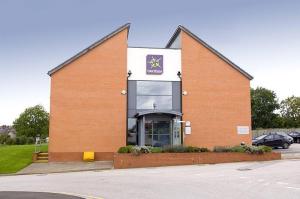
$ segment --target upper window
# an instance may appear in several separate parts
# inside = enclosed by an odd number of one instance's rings
[[[137,109],[150,109],[167,110],[171,110],[172,108],[172,96],[137,96]]]
[[[172,108],[172,82],[154,81],[137,81],[137,109],[158,109],[171,110]]]
[[[137,95],[172,95],[172,82],[153,81],[152,81],[137,81]]]

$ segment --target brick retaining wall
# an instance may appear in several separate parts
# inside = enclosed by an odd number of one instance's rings
[[[231,152],[223,153],[206,152],[204,153],[162,153],[142,154],[137,156],[132,154],[124,154],[114,153],[114,169],[131,168],[153,167],[162,166],[189,165],[200,164],[207,164],[226,163],[231,162],[254,161],[260,161],[277,160],[281,159],[281,154],[279,153],[252,154],[242,153],[229,153]]]

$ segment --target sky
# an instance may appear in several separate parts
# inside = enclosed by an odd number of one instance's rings
[[[197,0],[171,1],[153,0],[149,1],[137,0],[117,1],[80,0],[0,0],[0,125],[6,124],[10,125],[25,108],[39,104],[43,105],[49,112],[50,78],[46,73],[75,54],[127,22],[131,23],[128,46],[151,47],[164,47],[167,42],[179,24],[183,25],[189,29],[195,34],[253,76],[255,78],[250,82],[252,87],[261,86],[275,91],[280,100],[292,95],[300,96],[300,1],[296,0]]]

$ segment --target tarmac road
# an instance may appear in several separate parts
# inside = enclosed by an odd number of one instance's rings
[[[0,176],[0,191],[31,191],[48,192],[67,193],[81,196],[84,198],[127,199],[132,199],[136,198],[143,199],[168,199],[197,198],[214,199],[218,198],[243,199],[251,198],[260,199],[265,198],[280,199],[285,198],[294,199],[300,199],[300,160],[281,160],[277,161],[232,163],[211,165],[202,165],[182,166],[151,168],[96,171],[35,175]]]
[[[83,199],[80,197],[67,195],[65,194],[52,193],[36,192],[22,192],[2,191],[4,192],[0,192],[0,198],[7,199],[45,199]]]

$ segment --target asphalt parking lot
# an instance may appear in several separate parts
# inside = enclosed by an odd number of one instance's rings
[[[289,153],[300,153],[300,145],[299,143],[295,143],[291,145],[290,146],[288,149],[277,148],[279,149],[274,149],[275,152],[280,152],[284,154]]]
[[[220,198],[228,198],[233,199],[248,198],[263,199],[267,198],[278,199],[286,198],[293,199],[299,198],[300,192],[300,159],[296,160],[285,160],[262,162],[253,162],[233,163],[210,165],[200,165],[182,166],[151,168],[131,169],[79,172],[33,175],[5,176],[0,176],[0,191],[28,191],[49,192],[73,194],[85,198],[125,199],[143,198],[147,199],[160,198],[164,199],[201,198],[211,199]]]

